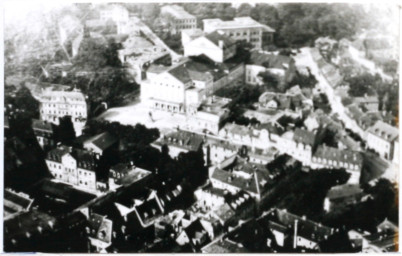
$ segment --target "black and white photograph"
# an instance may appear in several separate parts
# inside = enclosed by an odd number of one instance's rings
[[[5,0],[1,3],[2,35],[3,103],[2,175],[0,253],[208,253],[399,253],[399,107],[401,4],[389,1],[343,3],[339,2],[208,1],[133,1],[111,2]]]

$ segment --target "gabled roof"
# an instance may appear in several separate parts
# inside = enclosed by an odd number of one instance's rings
[[[32,127],[34,131],[38,131],[53,132],[53,129],[52,124],[46,121],[36,119],[32,119]]]
[[[305,145],[313,146],[315,142],[316,136],[316,134],[307,130],[299,129],[301,128],[296,128],[294,132],[294,134],[293,138],[295,142],[304,144]]]
[[[398,138],[399,134],[399,130],[397,128],[390,125],[381,121],[377,121],[374,125],[368,129],[368,132],[389,142],[391,142]]]
[[[358,184],[342,184],[344,185],[340,185],[332,187],[328,192],[326,197],[331,200],[348,197],[362,195],[363,191]]]
[[[140,219],[141,222],[146,226],[147,226],[153,222],[158,216],[162,215],[164,210],[163,209],[159,203],[158,198],[154,197],[149,199],[140,205],[136,206],[135,207],[135,211]]]
[[[170,145],[183,148],[188,150],[191,151],[195,151],[199,150],[203,142],[203,136],[191,132],[180,130],[173,132],[166,135],[154,143],[156,144],[163,145],[165,144],[169,146]]]
[[[112,233],[112,226],[113,222],[104,216],[94,213],[90,216],[88,223],[89,223],[89,227],[94,230],[95,235],[91,238],[99,240],[105,243],[111,243]]]
[[[4,208],[5,212],[12,213],[18,212],[21,211],[28,210],[31,205],[34,199],[30,199],[28,195],[22,193],[18,193],[8,189],[4,189]]]
[[[117,139],[112,135],[108,132],[104,132],[104,133],[99,134],[92,137],[86,140],[84,143],[85,144],[91,143],[103,151],[104,150],[108,149],[110,146],[117,142]]]
[[[221,41],[223,44],[223,48],[225,49],[232,46],[236,44],[236,43],[234,40],[227,36],[222,33],[217,32],[219,31],[215,31],[204,36],[206,38],[214,44],[219,47],[219,42]]]
[[[293,58],[288,56],[271,54],[265,53],[255,50],[253,51],[252,51],[249,59],[247,63],[247,64],[251,64],[260,66],[264,66],[266,68],[284,69],[288,69],[295,62]]]
[[[168,73],[170,74],[180,81],[184,84],[185,84],[192,81],[190,75],[188,71],[185,67],[183,63],[182,65],[179,65],[169,70]]]
[[[67,146],[62,145],[50,150],[47,154],[46,159],[48,160],[55,161],[61,163],[61,158],[65,155],[72,152],[72,148]]]
[[[202,252],[205,253],[215,254],[226,253],[247,253],[249,252],[242,244],[234,242],[228,239],[218,239],[209,244],[202,248]]]

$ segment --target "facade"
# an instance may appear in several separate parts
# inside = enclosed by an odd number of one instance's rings
[[[228,59],[232,57],[236,54],[236,46],[235,41],[226,35],[220,33],[216,31],[201,36],[183,45],[184,49],[184,56],[196,56],[204,54],[215,62],[221,63]]]
[[[197,26],[197,18],[186,11],[180,6],[176,5],[166,5],[161,8],[161,14],[164,19],[168,24],[170,28],[170,31],[174,34],[180,33],[182,30],[187,29],[195,29]]]
[[[53,177],[56,179],[75,186],[84,189],[84,190],[97,191],[99,177],[97,177],[96,169],[97,165],[95,156],[85,150],[76,149],[62,145],[61,145],[56,148],[48,152],[48,153],[45,159],[48,168]]]
[[[397,128],[385,123],[381,121],[377,121],[374,125],[367,130],[367,147],[377,152],[382,157],[391,161],[394,157],[393,153],[394,153],[395,142],[399,135],[399,132]]]
[[[341,150],[333,147],[329,147],[324,144],[317,147],[312,159],[311,167],[315,169],[318,168],[344,168],[347,172],[351,174],[348,183],[354,184],[358,184],[360,180],[360,176],[362,168],[363,162],[363,158],[361,153],[348,150]]]
[[[177,158],[180,153],[185,153],[191,151],[197,152],[201,152],[202,146],[204,139],[201,135],[185,131],[180,130],[164,135],[158,140],[151,145],[161,151],[163,146],[165,145],[167,146],[169,155],[173,158]]]
[[[52,148],[55,144],[54,135],[54,130],[52,125],[50,122],[34,119],[32,121],[32,126],[33,130],[38,142],[42,149],[48,148]]]
[[[84,94],[78,90],[74,90],[72,91],[45,91],[40,99],[40,114],[41,120],[50,122],[59,125],[59,118],[66,116],[71,116],[73,125],[77,136],[81,135],[84,126],[86,122],[87,116],[87,106]]]
[[[223,21],[220,19],[203,19],[204,31],[207,33],[215,31],[221,31],[232,38],[237,41],[245,40],[247,42],[251,43],[253,47],[257,49],[261,49],[263,45],[263,33],[267,33],[269,43],[272,43],[273,39],[273,33],[276,31],[267,26],[261,24],[249,17],[237,17],[230,21]]]
[[[119,22],[128,21],[129,19],[129,14],[128,10],[124,7],[120,5],[112,4],[114,5],[107,5],[101,8],[100,13],[99,11],[100,16],[100,20],[103,21],[111,20],[115,22]]]
[[[115,190],[119,187],[126,185],[131,185],[135,183],[139,183],[143,184],[152,177],[152,172],[135,166],[131,163],[120,163],[111,167],[109,173],[109,178],[108,182],[110,190]]]

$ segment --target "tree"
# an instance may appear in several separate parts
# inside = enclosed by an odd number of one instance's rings
[[[259,72],[258,76],[261,77],[264,83],[264,87],[269,91],[278,91],[283,92],[279,86],[279,79],[274,73],[273,75],[270,71]]]
[[[60,142],[65,145],[72,145],[75,138],[76,138],[75,133],[74,127],[71,118],[71,116],[66,116],[59,118],[59,125],[56,127],[55,132],[55,141]]]
[[[364,95],[372,92],[372,89],[376,83],[376,80],[374,76],[368,73],[364,73],[364,74],[358,76],[354,76],[347,79],[346,82],[349,83],[349,87],[350,87],[349,91],[348,91],[351,96],[356,97],[360,97],[364,96]]]

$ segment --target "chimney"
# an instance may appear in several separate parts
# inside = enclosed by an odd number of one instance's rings
[[[223,44],[224,46],[223,40],[219,40],[218,44],[219,46],[219,48],[223,49]]]
[[[296,218],[294,225],[294,237],[293,244],[293,248],[296,249],[297,245],[297,239],[298,225],[298,221]]]

